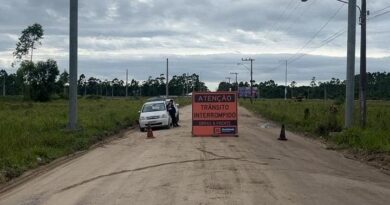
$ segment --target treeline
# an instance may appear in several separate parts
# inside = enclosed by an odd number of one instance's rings
[[[288,86],[287,93],[287,98],[325,99],[345,99],[345,82],[333,77],[330,81],[318,82],[314,76],[311,80],[310,85],[304,85],[300,86],[296,81],[292,81]],[[367,79],[368,83],[367,92],[367,98],[373,100],[390,100],[390,73],[384,72],[376,72],[372,73],[367,73]],[[273,80],[262,82],[253,84],[253,86],[258,88],[260,98],[284,98],[285,86],[276,84]],[[235,91],[237,87],[236,83],[221,82],[219,85],[218,90],[223,91],[227,91],[230,89]],[[359,98],[359,85],[360,75],[355,75],[355,97]],[[240,82],[238,87],[250,87],[249,82]]]
[[[54,96],[67,98],[69,90],[69,75],[67,70],[60,74],[56,61],[50,59],[46,61],[40,61],[36,63],[33,60],[33,52],[41,42],[44,36],[44,30],[40,24],[35,23],[22,31],[13,54],[15,61],[11,67],[19,66],[16,73],[8,74],[4,69],[0,71],[0,91],[3,96],[10,95],[23,95],[26,99],[30,99],[36,101],[48,101]],[[149,77],[147,81],[139,82],[134,79],[129,82],[125,82],[116,78],[111,80],[105,79],[104,80],[93,77],[88,78],[82,73],[78,79],[78,95],[122,96],[150,96],[165,95],[166,91],[166,81],[163,73],[158,78]],[[190,75],[184,74],[179,76],[177,75],[173,76],[168,85],[170,95],[184,95],[193,91],[206,91],[208,90],[204,83],[199,80],[199,76],[195,74]]]
[[[22,95],[27,99],[31,99],[37,101],[47,101],[54,96],[65,98],[68,96],[69,74],[65,71],[59,74],[57,63],[53,59],[46,62],[41,62],[35,63],[28,61],[23,61],[16,73],[9,74],[4,70],[0,70],[0,89],[2,94],[7,95]],[[166,89],[166,80],[163,74],[155,78],[151,76],[146,80],[141,82],[134,79],[130,80],[126,86],[126,82],[117,78],[110,80],[102,80],[95,77],[91,77],[87,78],[83,73],[78,77],[78,94],[82,96],[90,95],[107,96],[126,96],[126,87],[128,96],[150,96],[165,95]],[[180,75],[174,75],[169,81],[169,95],[185,95],[194,91],[207,91],[208,89],[203,82],[199,81],[199,75],[195,74],[189,75],[184,74]]]
[[[146,80],[142,82],[138,81],[134,79],[128,82],[127,87],[125,81],[115,78],[112,80],[101,80],[95,77],[91,77],[87,79],[83,73],[79,78],[78,83],[78,89],[79,95],[90,95],[113,96],[126,96],[126,87],[127,89],[127,96],[152,96],[165,95],[166,91],[166,79],[164,74],[154,78],[151,76]],[[170,95],[185,95],[191,92],[196,91],[203,91],[208,90],[204,82],[199,81],[199,75],[195,74],[189,75],[183,74],[181,75],[174,75],[169,81],[168,86]]]

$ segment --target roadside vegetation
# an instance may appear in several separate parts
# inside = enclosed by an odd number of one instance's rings
[[[328,101],[318,100],[305,100],[301,102],[290,100],[286,101],[282,100],[258,100],[251,104],[249,100],[241,100],[239,104],[264,117],[277,122],[283,123],[290,129],[295,131],[304,132],[314,136],[320,136],[335,143],[341,148],[351,148],[355,150],[373,153],[390,153],[390,102],[384,101],[368,101],[368,120],[366,129],[360,128],[358,124],[359,120],[358,104],[355,105],[355,125],[353,128],[343,131],[344,113],[344,107],[342,102],[329,100]]]
[[[80,130],[76,132],[69,132],[66,130],[68,111],[68,101],[64,100],[55,100],[48,102],[35,102],[23,100],[23,97],[0,97],[0,139],[0,184],[19,176],[25,171],[50,162],[57,158],[71,154],[75,152],[87,149],[92,145],[121,130],[131,126],[135,126],[139,116],[138,112],[146,98],[103,98],[99,96],[86,96],[88,97],[79,99],[79,108],[78,113]],[[191,98],[176,98],[176,102],[182,107],[191,103]]]
[[[142,100],[120,99],[79,99],[79,120],[81,128],[78,132],[66,132],[68,104],[66,100],[58,100],[44,103],[30,102],[25,102],[18,98],[13,98],[0,98],[0,118],[4,119],[0,121],[0,183],[18,176],[27,170],[49,162],[57,158],[77,151],[86,149],[91,145],[103,139],[107,136],[126,127],[133,126],[138,117],[138,111],[142,104]]]

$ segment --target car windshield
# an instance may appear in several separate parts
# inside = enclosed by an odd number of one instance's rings
[[[148,104],[144,105],[142,112],[144,113],[147,112],[151,112],[162,111],[166,110],[165,104],[163,103],[155,103],[153,104]]]

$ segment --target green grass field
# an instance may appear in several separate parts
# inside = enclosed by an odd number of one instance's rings
[[[47,103],[41,103],[25,102],[18,98],[0,98],[0,184],[21,174],[25,171],[47,163],[55,159],[75,152],[80,150],[84,150],[101,140],[105,137],[124,128],[134,125],[139,116],[138,112],[144,100],[118,99],[79,99],[79,123],[81,127],[80,131],[76,132],[68,132],[65,130],[67,122],[68,102],[64,100],[58,100]],[[191,99],[177,99],[177,102],[182,106],[189,104]]]
[[[256,101],[251,105],[249,100],[241,100],[239,104],[264,117],[280,123],[284,123],[290,129],[296,131],[309,133],[315,136],[321,136],[336,143],[342,148],[351,148],[362,151],[373,152],[383,152],[390,153],[390,102],[382,101],[368,101],[368,123],[366,129],[359,128],[359,111],[357,102],[355,108],[355,127],[330,137],[328,133],[342,131],[344,119],[344,106],[338,104],[333,101],[326,101],[316,100],[297,102],[290,100],[286,101],[282,100],[262,100]]]

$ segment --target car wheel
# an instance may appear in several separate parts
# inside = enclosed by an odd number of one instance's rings
[[[143,132],[145,132],[145,128],[140,127],[140,131]]]

